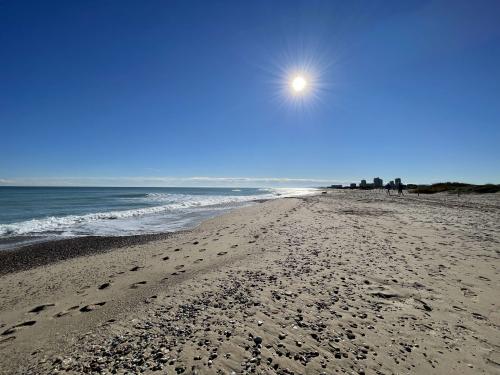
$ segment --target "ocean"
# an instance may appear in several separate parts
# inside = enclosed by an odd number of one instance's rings
[[[136,188],[122,187],[0,187],[0,249],[7,249],[31,243],[64,238],[87,236],[121,236],[170,232],[194,227],[203,220],[217,215],[234,208],[254,203],[259,200],[312,194],[316,189],[268,188],[153,188],[140,187]]]

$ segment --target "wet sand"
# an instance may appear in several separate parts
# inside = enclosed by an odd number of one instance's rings
[[[101,253],[118,248],[134,246],[157,240],[165,239],[172,235],[169,233],[163,233],[161,234],[153,234],[126,236],[90,236],[48,241],[27,245],[12,249],[4,250],[0,250],[0,275],[29,269],[77,257]]]
[[[500,298],[498,294],[500,257],[500,194],[455,197],[448,195],[389,197],[378,191],[330,191],[328,195],[275,200],[240,209],[206,221],[193,230],[117,246],[60,244],[58,249],[71,255],[28,264],[0,275],[0,372],[8,374],[90,373],[283,374],[451,374],[495,374],[500,372]]]

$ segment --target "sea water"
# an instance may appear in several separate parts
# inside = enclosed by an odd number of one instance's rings
[[[313,194],[316,189],[266,188],[176,188],[82,187],[0,187],[0,249],[10,248],[28,243],[63,238],[85,236],[118,236],[169,232],[193,227],[203,220],[234,208],[250,204],[259,200]]]

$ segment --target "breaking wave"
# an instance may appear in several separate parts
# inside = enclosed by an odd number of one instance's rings
[[[284,189],[261,189],[262,194],[246,195],[202,195],[155,193],[139,194],[132,196],[128,195],[125,199],[143,203],[149,207],[145,207],[123,210],[91,213],[80,215],[53,216],[7,224],[0,224],[0,236],[18,236],[65,232],[80,227],[90,228],[88,224],[111,225],[111,220],[118,221],[164,214],[179,214],[196,213],[197,211],[226,209],[239,206],[258,200],[305,195],[314,193],[315,189]],[[127,225],[128,232],[135,232],[130,230],[131,225]],[[90,230],[88,234],[95,234]]]

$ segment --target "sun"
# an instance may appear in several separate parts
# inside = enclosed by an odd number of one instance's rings
[[[321,101],[321,97],[329,85],[325,80],[325,73],[327,69],[327,63],[313,57],[303,56],[292,54],[289,56],[286,54],[271,65],[271,68],[266,68],[271,76],[270,82],[274,87],[273,96],[279,103],[300,111],[308,111]]]
[[[294,77],[291,83],[292,88],[294,92],[299,93],[304,91],[307,85],[307,81],[306,80],[303,76],[299,75],[298,75]]]

